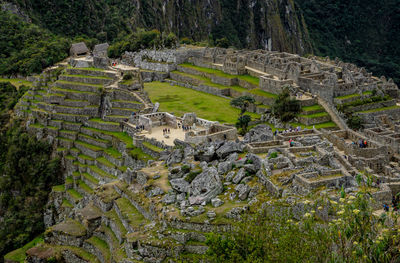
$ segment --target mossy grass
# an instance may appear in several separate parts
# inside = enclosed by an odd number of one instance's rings
[[[141,160],[147,163],[148,160],[152,160],[155,159],[151,156],[143,152],[140,148],[134,147],[134,149],[128,153],[135,159],[140,160]]]
[[[75,144],[77,144],[89,149],[96,152],[104,150],[105,149],[91,144],[90,144],[80,141],[76,140],[78,141],[75,141]]]
[[[118,178],[104,171],[96,166],[92,165],[88,167],[90,168],[90,169],[101,176],[104,177],[112,179],[116,179]]]
[[[206,93],[179,86],[172,86],[168,83],[154,82],[149,83],[145,83],[145,91],[148,92],[149,96],[152,101],[160,103],[160,111],[172,112],[177,116],[181,116],[185,113],[190,112],[195,112],[198,117],[214,121],[218,121],[221,123],[228,123],[232,124],[236,123],[240,110],[235,108],[230,105],[230,100]],[[252,113],[245,113],[250,115],[252,119],[256,119],[260,117],[260,115]]]
[[[126,228],[124,226],[118,216],[114,209],[113,209],[109,211],[105,214],[105,215],[115,223],[123,236],[125,236],[127,232]]]
[[[110,254],[110,250],[106,242],[103,240],[95,236],[92,236],[92,237],[86,240],[85,242],[87,242],[91,244],[99,250],[102,254],[104,258],[105,262],[110,262],[111,255]]]
[[[315,105],[302,107],[302,109],[301,107],[302,111],[306,111],[306,112],[310,111],[323,110],[323,106],[322,108],[321,106],[317,104]]]
[[[104,150],[105,153],[112,157],[116,159],[120,159],[122,158],[122,154],[120,152],[113,148],[108,148]]]
[[[65,184],[73,184],[74,182],[72,177],[70,176],[65,179]]]
[[[317,113],[308,115],[299,115],[299,117],[310,118],[316,118],[321,117],[328,116],[328,113],[326,112],[319,112],[321,113]]]
[[[101,157],[99,157],[95,160],[98,162],[110,168],[115,168],[115,165],[106,159],[107,158]]]
[[[84,160],[90,161],[94,161],[94,158],[91,157],[83,154],[79,154],[81,155],[78,155],[78,157]]]
[[[44,242],[43,234],[42,234],[37,237],[22,247],[13,251],[10,252],[4,256],[4,260],[12,262],[24,262],[26,258],[26,251]]]
[[[165,150],[152,144],[148,142],[144,142],[141,144],[147,148],[155,152],[160,153],[164,151]]]
[[[93,118],[88,121],[95,122],[102,124],[105,124],[118,125],[119,127],[119,123],[115,122],[105,121],[99,118]]]
[[[83,177],[89,181],[97,185],[98,183],[99,185],[99,180],[98,180],[94,177],[88,173],[85,172],[85,173],[80,174],[83,176],[81,177]]]
[[[112,136],[118,139],[124,143],[125,143],[127,148],[133,148],[133,140],[131,136],[130,136],[125,132],[115,132],[107,131],[89,127],[85,127],[82,129],[88,130],[99,133]]]
[[[80,82],[74,82],[62,80],[58,80],[57,82],[59,83],[66,84],[85,86],[90,86],[94,87],[99,88],[103,87],[103,85],[97,84],[86,83]]]
[[[65,208],[73,208],[74,207],[67,199],[63,199],[62,203],[62,207]]]
[[[94,193],[93,189],[88,186],[84,181],[80,180],[78,180],[78,184],[79,188],[80,188],[85,191],[85,192],[89,194],[93,194]]]
[[[236,78],[237,76],[225,73],[223,71],[215,69],[209,68],[204,67],[196,66],[190,63],[185,63],[178,65],[180,66],[193,69],[198,71],[201,72],[207,73],[226,78]]]
[[[139,104],[143,104],[141,102],[135,101],[120,100],[113,100],[110,102],[117,102],[124,103]]]
[[[84,197],[81,194],[74,189],[68,189],[67,192],[75,201],[78,201],[82,199]]]
[[[140,225],[145,222],[146,222],[146,220],[143,216],[131,203],[128,199],[124,198],[120,198],[115,201],[115,202],[120,210],[121,210],[121,213],[124,218],[124,219],[128,221],[130,225],[136,227]]]
[[[358,97],[361,95],[359,94],[348,94],[350,95],[346,95],[335,97],[337,99],[344,100],[342,99],[347,99],[351,98]]]
[[[54,87],[50,88],[57,93],[57,92],[72,93],[86,94],[90,95],[94,95],[97,94],[93,92],[83,91],[72,89],[65,89]]]
[[[103,144],[111,143],[107,140],[102,139],[100,138],[95,138],[86,134],[82,134],[82,133],[78,135],[88,139],[96,141],[100,143],[105,143]]]
[[[95,255],[92,254],[83,249],[78,247],[68,246],[63,246],[59,248],[63,250],[68,250],[79,257],[91,263],[100,263],[100,262]]]
[[[274,99],[278,97],[278,95],[268,92],[265,91],[258,88],[254,89],[247,91],[251,94],[252,94],[264,97],[270,98],[274,98]]]
[[[33,85],[33,83],[29,81],[23,80],[25,79],[11,78],[10,79],[4,78],[0,78],[0,82],[8,82],[10,83],[18,89],[20,88],[18,87],[25,86],[32,87]]]
[[[56,185],[58,186],[53,186],[52,189],[52,191],[57,192],[64,192],[65,190],[65,185]]]
[[[36,128],[42,129],[40,128],[45,128],[45,126],[39,123],[34,123],[36,124],[30,124],[29,127]]]
[[[400,108],[400,106],[396,105],[388,107],[386,107],[379,108],[363,111],[355,112],[358,113],[371,113],[383,111],[388,110],[396,109]]]
[[[105,70],[100,68],[90,67],[85,68],[81,68],[67,67],[70,69],[82,70],[91,71],[99,71],[104,72]]]

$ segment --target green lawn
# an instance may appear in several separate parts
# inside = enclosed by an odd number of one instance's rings
[[[303,111],[312,111],[319,110],[323,110],[323,108],[319,105],[317,104],[315,105],[303,107],[302,108]]]
[[[274,99],[278,97],[278,95],[268,92],[265,91],[258,88],[257,89],[253,89],[248,91],[249,93],[260,96],[270,98],[274,98]]]
[[[213,95],[178,86],[172,86],[168,83],[155,82],[145,83],[145,91],[148,92],[150,99],[154,102],[160,102],[160,111],[172,112],[177,116],[181,116],[185,113],[190,112],[195,112],[198,117],[213,121],[218,121],[222,123],[236,123],[240,110],[230,106],[230,100]],[[252,113],[248,114],[254,119],[259,118],[260,115]]]
[[[326,112],[319,112],[321,113],[317,113],[309,115],[299,115],[299,117],[310,118],[316,118],[326,116],[329,114]]]
[[[336,99],[346,99],[355,97],[359,97],[361,95],[359,94],[350,94],[348,95],[347,95],[336,97]]]
[[[33,83],[29,81],[27,81],[23,79],[12,79],[0,78],[0,82],[9,82],[18,89],[19,87],[23,85],[25,86],[32,87]]]

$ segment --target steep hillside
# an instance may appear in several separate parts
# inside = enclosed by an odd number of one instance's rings
[[[48,0],[44,1],[32,0],[12,0],[29,14],[33,21],[51,30],[55,33],[64,34],[70,36],[85,35],[103,40],[111,41],[121,34],[126,34],[139,27],[150,29],[157,29],[162,32],[175,32],[179,38],[187,37],[196,41],[206,40],[210,38],[214,41],[226,37],[232,45],[242,48],[269,48],[298,53],[306,53],[311,51],[307,31],[302,17],[298,15],[298,10],[293,0],[253,1],[235,0],[237,1],[223,0],[214,1],[202,0],[187,1],[177,0],[169,1],[161,0],[109,1],[103,0],[75,1],[71,3],[64,0]]]
[[[398,44],[400,40],[398,32],[400,24],[400,1],[396,0],[380,1],[376,0],[368,1],[348,1],[340,0],[336,1],[324,0],[296,0],[303,11],[303,15],[306,21],[314,47],[314,52],[318,55],[334,57],[338,57],[344,60],[364,66],[378,76],[384,75],[393,78],[398,84],[400,81],[400,48]]]

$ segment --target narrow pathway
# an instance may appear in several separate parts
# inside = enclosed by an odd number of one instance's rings
[[[339,116],[339,114],[336,109],[332,108],[335,107],[329,103],[325,100],[319,96],[318,97],[318,102],[325,110],[330,116],[333,122],[335,122],[341,130],[345,130],[349,128],[348,127],[344,120]]]

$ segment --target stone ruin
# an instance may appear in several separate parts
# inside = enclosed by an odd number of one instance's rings
[[[27,252],[32,261],[40,259],[44,250],[49,257],[59,252],[66,262],[89,262],[91,256],[102,262],[175,262],[181,255],[188,254],[196,258],[207,251],[206,238],[207,233],[230,231],[233,221],[241,219],[243,214],[254,208],[274,207],[274,201],[283,201],[295,210],[298,219],[305,213],[303,202],[307,196],[324,196],[337,201],[337,192],[341,190],[350,195],[356,195],[359,190],[367,186],[374,200],[373,208],[378,209],[400,191],[399,125],[396,107],[391,119],[383,114],[369,114],[373,126],[356,133],[349,129],[335,106],[353,100],[352,94],[364,95],[376,89],[397,99],[398,88],[393,82],[373,77],[363,69],[335,60],[302,57],[292,54],[268,51],[239,51],[230,49],[206,48],[167,50],[149,50],[125,54],[116,67],[111,66],[106,55],[107,45],[95,46],[92,57],[71,58],[71,65],[53,82],[45,77],[35,89],[28,92],[17,105],[17,113],[28,118],[28,129],[30,134],[53,143],[54,154],[61,157],[64,170],[65,184],[53,188],[44,218],[47,229],[44,244]],[[274,133],[268,125],[257,125],[242,137],[238,137],[236,128],[199,118],[192,112],[181,117],[165,112],[159,112],[143,90],[143,82],[159,80],[184,84],[188,87],[225,97],[235,95],[231,90],[216,90],[201,84],[181,82],[174,70],[182,70],[189,74],[194,72],[182,66],[185,61],[203,67],[220,70],[232,77],[206,75],[212,82],[230,87],[235,85],[277,94],[289,84],[293,93],[309,94],[302,102],[303,107],[319,105],[327,111],[329,116],[340,127],[333,130],[303,128]],[[260,79],[258,87],[237,77],[244,74],[255,76]],[[316,211],[323,220],[329,220],[328,211]],[[362,148],[357,144],[359,140],[368,141],[368,147]],[[123,76],[129,74],[134,77],[125,82]],[[355,182],[358,175],[362,184]],[[319,114],[318,110],[308,114]]]

